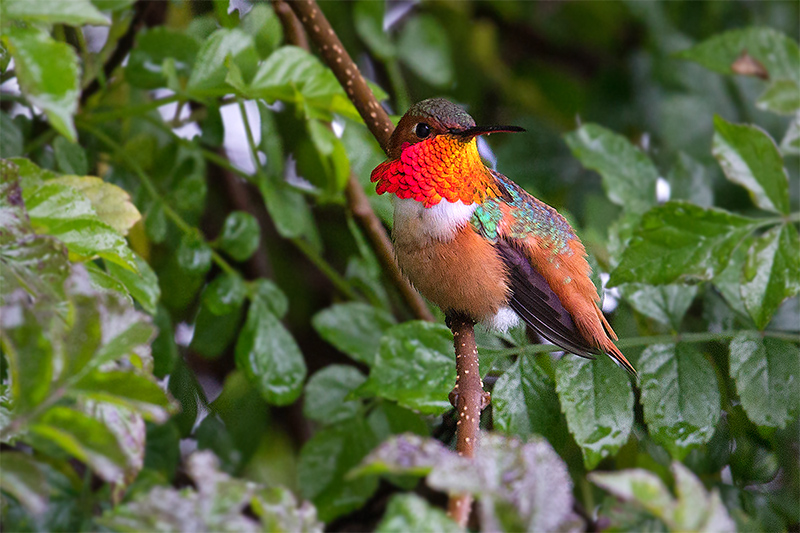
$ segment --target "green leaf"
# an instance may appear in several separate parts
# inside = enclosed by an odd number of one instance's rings
[[[88,173],[88,163],[85,150],[79,144],[70,142],[66,138],[59,136],[53,142],[53,148],[56,161],[59,170],[66,174],[84,175]]]
[[[301,352],[294,339],[270,310],[268,303],[261,298],[255,298],[251,303],[245,324],[242,329],[235,350],[235,355],[237,366],[257,388],[267,402],[276,405],[286,405],[295,401],[302,391],[302,385],[306,375],[306,366]]]
[[[312,325],[320,336],[340,351],[347,354],[355,360],[372,366],[376,358],[381,338],[386,331],[397,323],[389,312],[364,303],[354,302],[334,305],[317,313],[312,320]]]
[[[717,489],[708,492],[701,481],[685,466],[676,461],[672,463],[677,498],[672,496],[661,480],[655,473],[642,469],[634,469],[605,473],[589,473],[589,479],[624,502],[629,502],[644,509],[664,522],[671,531],[694,531],[725,532],[736,531],[736,525],[730,517]]]
[[[214,358],[222,355],[235,338],[240,326],[243,313],[243,305],[247,287],[237,274],[219,276],[202,291],[201,302],[197,315],[194,321],[194,332],[190,346],[192,350],[207,358]],[[227,287],[232,290],[226,292]]]
[[[145,29],[136,35],[136,47],[131,51],[125,71],[125,79],[134,87],[146,89],[153,89],[167,86],[167,75],[165,61],[170,60],[174,69],[174,74],[180,80],[186,80],[190,77],[200,45],[193,37],[182,32],[178,32],[163,26]]]
[[[705,209],[683,202],[668,202],[649,211],[643,217],[639,227],[625,250],[618,266],[611,274],[608,286],[615,286],[629,282],[647,283],[656,285],[673,283],[678,281],[687,283],[711,279],[725,268],[735,248],[758,225],[756,220],[738,216],[720,209]]]
[[[336,136],[330,128],[318,120],[312,119],[307,121],[307,125],[309,136],[318,154],[325,176],[311,176],[312,182],[317,183],[329,196],[342,191],[347,183],[350,173],[350,167],[348,157],[343,144]]]
[[[800,156],[800,112],[798,112],[793,119],[781,143],[780,148],[784,155],[789,156],[789,155]]]
[[[32,28],[11,27],[6,30],[3,41],[14,58],[17,77],[22,92],[31,104],[43,110],[54,128],[71,142],[76,142],[77,136],[72,117],[77,109],[80,92],[78,58],[73,48],[67,44],[56,42],[44,31]],[[49,4],[16,0],[14,5],[35,5],[49,10]],[[72,3],[70,0],[63,0],[60,4]]]
[[[182,238],[175,256],[179,267],[186,275],[195,276],[205,276],[211,267],[212,259],[212,252],[207,243],[198,235],[193,235],[185,234]]]
[[[260,230],[258,222],[254,216],[248,213],[241,211],[234,211],[229,214],[224,223],[221,233],[217,241],[221,249],[236,261],[246,261],[257,249],[260,242]]]
[[[667,176],[671,189],[671,200],[684,200],[702,207],[711,207],[714,203],[714,196],[713,185],[706,167],[686,153],[681,151],[678,154],[674,164]]]
[[[106,372],[98,370],[90,373],[83,377],[69,390],[69,394],[99,402],[103,402],[121,406],[140,414],[146,419],[158,423],[164,423],[175,409],[169,398],[161,387],[151,378],[128,371],[110,371]]]
[[[783,166],[783,160],[773,140],[762,130],[754,126],[729,123],[716,115],[714,121],[715,131],[712,152],[718,160],[727,178],[733,182],[743,186],[750,192],[754,202],[759,208],[785,214],[789,213],[788,177]]]
[[[225,63],[228,56],[232,57],[233,63],[241,70],[246,80],[253,76],[258,62],[258,56],[255,50],[253,39],[250,35],[238,29],[227,29],[223,28],[216,31],[207,38],[200,48],[186,88],[190,94],[201,97],[218,96],[231,92],[231,88],[226,81],[227,68]]]
[[[423,14],[408,18],[400,32],[397,45],[398,57],[408,68],[425,81],[437,87],[443,87],[451,83],[454,77],[454,70],[450,42],[447,37],[447,33],[432,15]]]
[[[54,236],[64,243],[76,259],[87,258],[98,256],[135,271],[136,263],[132,252],[121,235],[97,216],[88,198],[72,186],[60,183],[47,182],[42,185],[23,190],[23,195],[33,227],[39,233],[44,233]]]
[[[269,4],[255,4],[250,11],[241,21],[240,28],[253,37],[256,49],[259,55],[262,59],[267,57],[279,46],[283,39],[283,29],[279,19]]]
[[[412,493],[394,495],[390,501],[383,517],[375,529],[376,533],[401,533],[411,531],[422,533],[455,533],[463,531],[444,511],[430,505],[427,501]]]
[[[4,112],[0,111],[0,158],[6,158],[23,155],[24,139],[23,133],[13,120]]]
[[[106,182],[100,178],[91,176],[63,176],[49,181],[67,185],[81,192],[90,202],[99,219],[110,226],[122,235],[127,235],[131,227],[141,219],[141,215],[132,202],[129,194],[123,189],[113,184]]]
[[[154,315],[161,293],[157,277],[147,262],[135,253],[133,254],[136,265],[136,272],[133,272],[114,263],[109,261],[105,261],[105,266],[108,274],[118,280],[124,286],[127,291],[142,307],[149,314]]]
[[[656,203],[656,183],[659,173],[647,155],[629,142],[626,138],[596,124],[587,124],[575,131],[565,135],[565,139],[573,153],[585,167],[596,171],[601,175],[603,186],[610,200],[631,212],[639,214],[644,212]]]
[[[625,371],[613,364],[609,358],[603,357],[594,361],[566,355],[556,366],[556,388],[570,431],[581,448],[586,468],[593,469],[604,458],[615,454],[628,440],[633,424],[633,409],[634,399],[630,383]]]
[[[377,489],[378,478],[364,477],[349,479],[347,475],[379,442],[363,418],[354,418],[318,431],[302,448],[298,469],[298,476],[301,494],[312,501],[318,510],[320,519],[325,522],[329,522],[335,518],[361,507]]]
[[[46,511],[50,491],[41,464],[25,453],[5,450],[0,459],[0,464],[3,474],[0,478],[0,489],[7,494],[11,495],[19,501],[32,516],[40,515]]]
[[[795,41],[774,29],[765,27],[751,27],[749,28],[729,31],[714,36],[693,47],[678,53],[676,57],[696,62],[711,70],[724,74],[733,74],[732,65],[744,50],[764,66],[771,80],[789,79],[800,83],[800,49]]]
[[[343,365],[330,365],[315,373],[309,380],[305,388],[303,412],[308,419],[317,421],[324,425],[335,424],[354,417],[362,413],[363,409],[360,401],[347,399],[348,395],[365,381],[366,377],[356,368]]]
[[[102,423],[83,413],[67,407],[56,406],[49,409],[31,423],[29,431],[35,446],[38,441],[46,441],[55,445],[86,464],[101,478],[110,482],[121,481],[126,464],[126,459],[113,433]]]
[[[289,303],[287,298],[283,291],[272,281],[264,278],[260,278],[254,282],[251,282],[250,289],[251,298],[260,298],[265,302],[272,313],[279,318],[284,318],[288,310]]]
[[[556,447],[560,447],[567,441],[566,422],[562,414],[553,379],[538,365],[532,356],[522,356],[498,379],[492,391],[493,418],[495,429],[527,440],[532,435],[540,435],[545,437]]]
[[[384,15],[385,7],[383,2],[376,2],[368,0],[359,0],[355,5],[353,13],[354,23],[356,32],[377,58],[383,61],[386,61],[394,58],[396,53],[396,49],[388,34],[384,29]]]
[[[261,520],[263,531],[275,531],[288,532],[299,531],[311,533],[322,533],[324,525],[318,522],[316,509],[306,502],[299,506],[294,494],[290,490],[280,487],[273,487],[259,492],[251,503],[253,510]]]
[[[64,23],[72,26],[95,25],[110,25],[109,19],[94,7],[89,0],[49,0],[45,2],[33,2],[26,0],[4,0],[0,11],[4,20],[14,19],[29,22],[52,24]]]
[[[759,426],[777,427],[782,428],[797,417],[800,400],[800,361],[797,356],[797,346],[782,340],[741,332],[730,343],[730,376],[734,380],[741,403],[749,419]]]
[[[757,101],[755,106],[761,109],[775,113],[790,116],[795,114],[800,108],[800,87],[797,82],[787,79],[780,79],[771,83]]]
[[[644,417],[653,440],[666,448],[673,457],[679,460],[684,459],[691,449],[706,443],[711,439],[720,416],[720,393],[713,367],[706,357],[691,345],[687,344],[650,345],[641,355],[639,361]]]
[[[680,331],[680,326],[684,316],[694,300],[698,290],[698,286],[672,285],[653,286],[649,285],[632,283],[623,285],[621,289],[621,294],[638,312],[663,324],[671,327],[676,331]]]
[[[447,397],[455,382],[455,369],[452,334],[444,325],[420,321],[412,321],[389,328],[381,340],[378,355],[373,364],[369,378],[356,392],[360,394],[374,395],[396,401],[401,405],[428,414],[440,414],[452,408]]]
[[[742,272],[741,289],[742,299],[748,312],[759,329],[764,329],[769,323],[782,302],[800,291],[800,239],[797,231],[792,224],[782,224],[772,228],[758,238],[751,247]]]

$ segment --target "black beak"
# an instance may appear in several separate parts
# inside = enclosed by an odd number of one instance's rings
[[[464,130],[459,130],[451,129],[449,133],[466,139],[470,139],[480,135],[502,132],[522,132],[526,131],[524,128],[515,126],[492,125],[494,126],[477,126]]]

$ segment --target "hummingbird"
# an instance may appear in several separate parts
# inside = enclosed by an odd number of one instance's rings
[[[519,132],[525,129],[514,126],[477,126],[473,118],[462,108],[443,98],[431,98],[413,105],[400,120],[387,145],[388,159],[370,173],[378,194],[394,194],[394,221],[392,234],[398,264],[411,283],[429,300],[439,306],[448,316],[459,313],[492,329],[506,330],[522,320],[543,338],[573,354],[591,359],[605,352],[614,362],[635,376],[635,369],[614,344],[617,337],[598,306],[599,297],[590,275],[585,249],[572,227],[554,208],[537,199],[507,177],[485,166],[479,154],[476,137],[498,132]]]

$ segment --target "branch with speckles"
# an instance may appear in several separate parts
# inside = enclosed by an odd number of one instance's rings
[[[298,18],[313,42],[321,52],[324,59],[334,73],[373,135],[384,150],[394,127],[388,115],[380,105],[329,23],[315,2],[309,2],[274,0],[273,4],[281,15],[284,26],[293,27]],[[403,275],[396,262],[392,244],[381,222],[375,214],[364,191],[354,175],[350,175],[345,191],[349,208],[361,228],[367,236],[383,268],[415,316],[420,319],[433,321],[433,316],[425,302]],[[284,9],[288,4],[298,16],[291,22]],[[301,41],[293,44],[302,45]]]
[[[385,151],[394,127],[386,113],[380,105],[334,31],[314,0],[303,0],[289,3],[305,28],[312,42],[319,48],[326,63],[332,70],[365,122],[370,131]],[[474,334],[474,322],[462,315],[450,316],[449,325],[453,333],[457,372],[457,381],[450,398],[458,413],[457,450],[462,456],[473,457],[478,436],[481,410],[488,404],[489,396],[484,390],[479,371],[478,352]],[[369,208],[371,223],[378,225],[386,244],[376,245],[376,233],[365,228],[377,249],[391,253],[392,275],[399,274],[388,238],[374,214],[360,185],[351,178],[347,188],[348,202],[364,228],[364,221],[356,210],[360,205]],[[451,495],[448,506],[448,514],[462,527],[466,527],[472,504],[472,497],[467,494]],[[425,313],[431,316],[426,306]],[[383,263],[386,257],[380,257]]]

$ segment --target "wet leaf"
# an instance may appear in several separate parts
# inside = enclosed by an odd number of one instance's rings
[[[271,311],[267,302],[260,298],[254,298],[249,308],[246,321],[239,335],[235,350],[236,365],[256,387],[267,402],[276,405],[286,405],[295,401],[302,391],[302,385],[306,375],[306,368],[303,356],[294,339]]]
[[[566,141],[573,153],[585,167],[597,171],[601,176],[604,189],[611,201],[634,213],[642,213],[656,204],[656,181],[659,173],[648,156],[622,136],[596,124],[587,124],[565,136]]]
[[[141,219],[141,215],[132,202],[130,196],[124,189],[93,176],[62,176],[49,181],[67,185],[81,192],[90,202],[99,219],[110,226],[122,235],[127,235],[131,227]]]
[[[412,321],[392,327],[385,334],[381,340],[378,354],[372,366],[369,378],[356,392],[357,394],[377,396],[396,401],[401,405],[428,414],[440,414],[452,408],[447,396],[455,383],[455,369],[452,334],[444,325],[420,321]]]
[[[262,278],[250,283],[250,292],[251,298],[260,298],[265,302],[272,313],[279,318],[284,318],[288,310],[289,304],[287,296],[272,280]]]
[[[624,370],[618,367],[606,356],[593,361],[568,355],[560,361],[556,368],[556,388],[570,431],[583,452],[584,463],[587,469],[593,469],[604,458],[615,454],[628,440],[633,424],[633,409],[634,399],[629,380]]]
[[[325,425],[335,424],[357,416],[363,412],[363,405],[357,400],[348,400],[347,396],[365,381],[366,377],[356,368],[343,365],[330,365],[315,373],[309,380],[305,388],[303,412],[308,419],[317,421]]]
[[[790,224],[782,224],[772,228],[758,238],[749,249],[747,259],[742,270],[741,289],[742,299],[748,312],[759,329],[765,329],[784,300],[800,292],[800,239],[794,226]]]
[[[648,211],[643,217],[641,223],[624,252],[618,267],[612,272],[608,285],[615,286],[629,282],[647,283],[657,285],[677,282],[693,282],[710,279],[724,269],[737,245],[756,227],[757,220],[739,216],[719,209],[705,209],[683,202],[669,202]]]
[[[412,493],[394,495],[387,506],[385,514],[375,529],[376,533],[401,533],[411,531],[422,533],[454,533],[463,531],[444,511],[432,506],[424,499]]]
[[[748,189],[755,204],[762,209],[785,214],[789,213],[789,192],[788,179],[781,156],[773,140],[762,130],[754,126],[731,124],[716,115],[714,121],[715,132],[712,151],[728,179]]]
[[[778,427],[782,428],[797,417],[800,401],[800,361],[797,356],[797,346],[788,342],[741,331],[730,343],[730,376],[735,382],[737,391],[743,407],[749,419],[759,426]]]
[[[78,59],[74,49],[65,43],[56,42],[44,31],[32,28],[10,27],[4,33],[3,41],[14,59],[17,78],[22,92],[30,103],[43,110],[54,128],[71,142],[76,142],[77,135],[72,118],[77,109],[80,90]],[[24,0],[15,0],[13,5],[18,7],[35,5],[49,11],[49,4],[41,4]],[[58,5],[71,4],[71,0],[62,0]]]
[[[105,266],[108,274],[120,282],[131,296],[140,304],[145,311],[152,315],[156,314],[156,307],[160,298],[161,293],[157,276],[147,262],[135,253],[133,253],[137,272],[133,272],[114,263],[109,261],[105,261]]]
[[[226,217],[221,233],[217,240],[220,248],[232,258],[237,261],[244,261],[251,257],[258,247],[260,242],[260,230],[258,222],[254,216],[248,213],[241,211],[234,211]]]
[[[386,331],[396,323],[392,315],[386,311],[370,305],[358,302],[349,302],[334,305],[317,313],[312,320],[312,325],[320,336],[339,350],[357,361],[370,365],[374,364],[381,338]]]
[[[639,364],[641,376],[642,403],[649,432],[654,441],[666,448],[675,459],[683,460],[691,449],[706,443],[711,439],[720,416],[720,394],[714,369],[702,353],[689,344],[650,345],[640,356]]]

